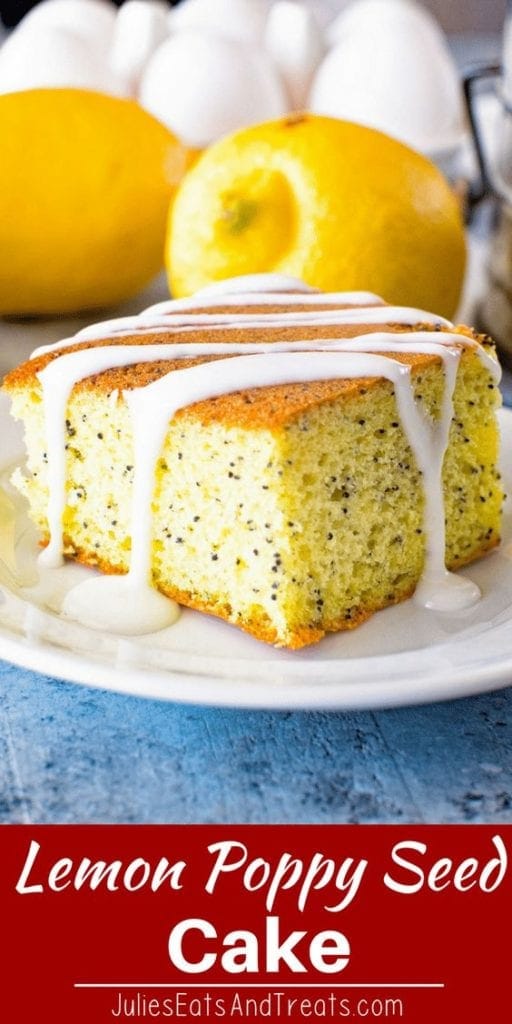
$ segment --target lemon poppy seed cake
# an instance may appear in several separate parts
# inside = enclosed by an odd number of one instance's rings
[[[470,583],[448,573],[483,555],[499,542],[502,493],[497,466],[498,367],[491,341],[424,311],[390,306],[369,293],[322,294],[292,280],[266,275],[222,283],[189,299],[160,304],[137,317],[98,325],[43,351],[10,373],[4,383],[15,416],[25,424],[27,469],[15,473],[15,483],[26,497],[50,559],[63,555],[124,579],[132,608],[144,621],[143,602],[148,588],[187,606],[222,617],[261,640],[293,649],[318,641],[328,632],[354,628],[378,610],[421,592],[425,605],[452,608],[445,595],[470,590]]]

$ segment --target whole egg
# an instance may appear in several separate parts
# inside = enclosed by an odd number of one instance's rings
[[[30,29],[41,31],[51,28],[65,29],[71,31],[95,47],[98,56],[106,54],[110,46],[117,13],[117,7],[108,0],[44,0],[26,14],[15,33]]]
[[[457,71],[444,36],[436,22],[426,9],[412,0],[358,0],[349,5],[330,27],[329,37],[333,45],[319,69],[312,86],[309,106],[313,111],[353,121],[377,128],[431,156],[438,155],[456,146],[464,130],[463,104]]]
[[[5,93],[37,88],[67,87],[87,89],[117,95],[124,95],[124,87],[107,65],[106,61],[98,56],[85,39],[64,28],[46,27],[17,29],[7,39],[0,50],[0,93]]]
[[[226,133],[245,125],[278,117],[286,112],[288,105],[284,89],[271,60],[259,49],[249,44],[212,33],[189,30],[183,30],[172,35],[160,46],[149,63],[142,79],[139,100],[146,109],[164,123],[184,141],[191,146],[202,147]]]

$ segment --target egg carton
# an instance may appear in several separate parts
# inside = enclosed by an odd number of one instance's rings
[[[95,90],[134,99],[172,130],[189,146],[202,148],[229,131],[305,109],[378,128],[434,158],[457,149],[466,129],[458,74],[443,33],[433,16],[415,0],[325,0],[314,3],[283,0],[187,0],[172,10],[163,0],[127,0],[119,10],[108,0],[43,0],[6,39],[0,49],[0,93],[43,87],[71,87]]]

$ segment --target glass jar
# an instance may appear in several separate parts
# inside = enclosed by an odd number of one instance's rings
[[[512,0],[509,0],[504,32],[502,65],[487,65],[478,67],[465,76],[464,85],[469,117],[473,135],[480,176],[480,181],[471,189],[470,200],[473,206],[485,198],[494,199],[495,205],[492,214],[486,288],[477,308],[476,319],[478,328],[492,336],[498,344],[502,358],[512,366]],[[478,84],[483,79],[493,77],[496,81],[496,92],[500,103],[499,130],[496,152],[491,164],[480,130],[474,102]]]

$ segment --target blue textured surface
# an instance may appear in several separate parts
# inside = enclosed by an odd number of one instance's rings
[[[412,709],[344,714],[304,713],[267,713],[182,707],[100,692],[44,678],[0,663],[0,821],[79,822],[289,822],[512,821],[512,690],[465,700]]]

